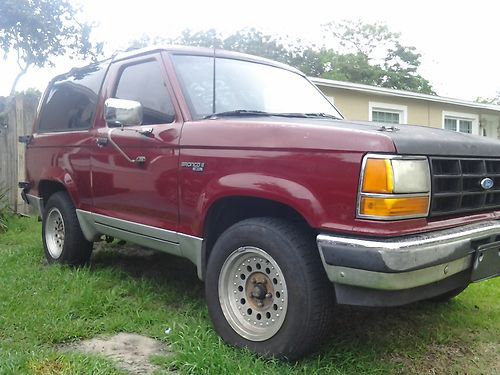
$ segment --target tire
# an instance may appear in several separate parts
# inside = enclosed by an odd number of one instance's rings
[[[66,192],[57,192],[50,197],[45,207],[42,222],[42,237],[45,256],[49,263],[58,263],[79,266],[87,264],[90,259],[93,243],[86,240],[82,233],[73,203]]]
[[[264,356],[294,361],[315,350],[328,335],[334,301],[333,287],[327,278],[313,236],[300,227],[281,219],[269,218],[253,218],[239,222],[225,231],[216,242],[209,258],[205,285],[208,310],[216,331],[228,344],[238,347],[243,347]]]
[[[445,303],[449,301],[460,294],[461,293],[468,287],[466,286],[462,287],[460,287],[447,292],[437,296],[430,298],[429,301],[436,303]]]

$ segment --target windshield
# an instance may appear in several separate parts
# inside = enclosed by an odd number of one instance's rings
[[[320,114],[324,117],[332,116],[338,118],[342,117],[329,101],[303,76],[288,70],[263,64],[240,60],[204,56],[172,55],[174,64],[181,83],[183,92],[190,108],[193,119],[200,119],[216,114],[229,113],[243,115],[250,115],[260,112],[272,114]],[[215,80],[212,78],[215,70]]]

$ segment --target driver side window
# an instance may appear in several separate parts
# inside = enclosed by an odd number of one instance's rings
[[[175,112],[164,81],[159,63],[155,60],[152,60],[127,66],[122,70],[115,93],[114,98],[133,100],[140,102],[143,107],[143,125],[147,125],[171,123],[175,120]]]

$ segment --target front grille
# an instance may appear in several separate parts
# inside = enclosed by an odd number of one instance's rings
[[[458,158],[453,158],[431,157],[432,191],[432,196],[430,212],[430,216],[436,216],[449,215],[467,212],[477,212],[490,210],[500,208],[500,159]],[[486,190],[481,186],[481,181],[485,178],[491,178],[494,182],[493,188]]]

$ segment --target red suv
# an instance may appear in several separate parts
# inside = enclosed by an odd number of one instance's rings
[[[80,265],[89,262],[93,242],[111,236],[192,260],[206,286],[206,300],[215,328],[226,342],[266,355],[295,360],[315,348],[324,336],[335,305],[393,306],[425,299],[448,299],[460,293],[470,282],[498,276],[500,268],[500,143],[493,140],[424,127],[388,125],[347,121],[300,71],[275,62],[252,56],[210,49],[170,47],[126,52],[108,60],[53,78],[43,97],[32,135],[26,139],[27,181],[21,183],[23,197],[38,210],[43,219],[42,236],[47,261]]]

